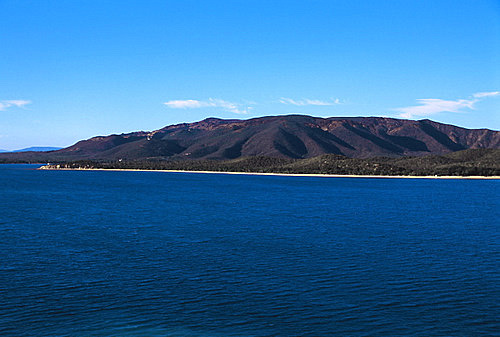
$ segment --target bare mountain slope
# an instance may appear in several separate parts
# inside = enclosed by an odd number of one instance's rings
[[[334,154],[357,158],[384,156],[394,157],[427,155],[432,154],[440,155],[460,150],[482,148],[500,148],[500,132],[486,129],[467,129],[426,120],[417,121],[376,117],[343,117],[321,118],[299,115],[254,118],[247,120],[226,120],[211,118],[199,122],[171,125],[152,132],[137,132],[126,134],[95,137],[61,150],[47,153],[43,160],[101,159],[105,160],[151,158],[192,159],[232,159],[251,156],[265,156],[291,158],[309,158],[324,154]],[[1,154],[0,159],[6,156],[15,154]]]

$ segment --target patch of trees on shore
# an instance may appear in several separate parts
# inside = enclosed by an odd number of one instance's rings
[[[361,159],[329,154],[307,159],[294,159],[270,157],[247,157],[230,160],[161,160],[157,159],[104,161],[85,160],[62,163],[48,167],[54,169],[61,168],[84,169],[121,169],[164,170],[207,171],[230,172],[281,173],[308,174],[370,175],[447,176],[500,176],[500,149],[475,149],[455,152],[443,156],[407,157],[392,158],[382,157]]]

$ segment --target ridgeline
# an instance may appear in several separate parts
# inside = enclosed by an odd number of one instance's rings
[[[417,121],[377,117],[340,117],[322,118],[300,115],[258,117],[247,120],[227,120],[210,118],[197,122],[172,125],[150,132],[140,131],[129,133],[93,137],[57,151],[41,152],[0,153],[0,162],[66,162],[80,160],[105,161],[141,161],[226,160],[229,165],[240,165],[230,160],[244,160],[248,157],[273,157],[289,159],[309,159],[328,154],[361,159],[377,157],[410,157],[434,155],[444,155],[452,152],[470,149],[500,149],[500,132],[486,129],[468,129],[426,120]]]

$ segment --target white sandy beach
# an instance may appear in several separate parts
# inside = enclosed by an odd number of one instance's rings
[[[233,172],[211,171],[200,171],[178,170],[157,170],[135,169],[116,169],[86,168],[49,168],[43,166],[38,169],[45,170],[65,170],[88,171],[107,171],[152,172],[183,173],[212,174],[243,175],[275,176],[304,177],[342,178],[375,178],[382,179],[384,178],[399,179],[403,178],[408,179],[459,179],[482,180],[496,180],[500,179],[500,176],[405,176],[397,175],[399,176],[377,175],[348,175],[326,174],[305,174],[283,173],[273,173],[251,172]]]

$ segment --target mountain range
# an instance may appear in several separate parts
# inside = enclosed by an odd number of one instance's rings
[[[261,156],[299,159],[310,158],[325,154],[334,154],[354,158],[419,156],[434,154],[439,155],[462,150],[485,148],[500,148],[500,132],[487,129],[468,129],[436,122],[426,119],[418,121],[378,117],[339,117],[323,118],[299,115],[261,117],[246,120],[209,118],[199,122],[170,125],[152,132],[141,131],[129,133],[95,137],[80,141],[69,147],[55,151],[45,152],[0,153],[0,161],[63,161],[89,159],[102,160],[171,159],[175,160],[194,159],[233,159],[242,157]]]

